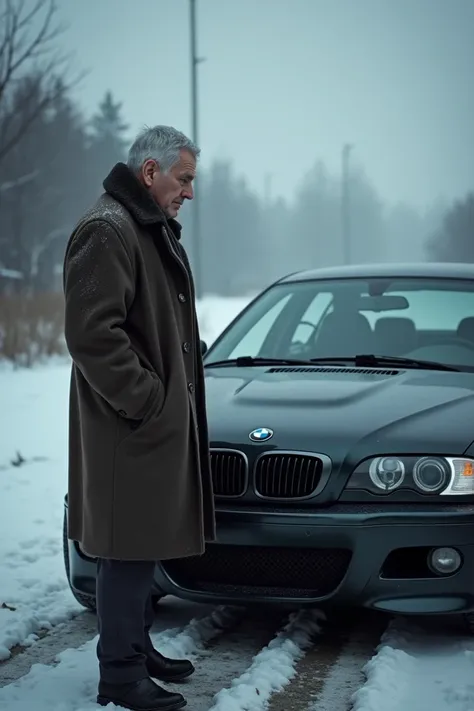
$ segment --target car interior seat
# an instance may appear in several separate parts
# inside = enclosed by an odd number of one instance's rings
[[[352,356],[359,354],[368,354],[373,353],[373,332],[367,318],[356,311],[336,310],[326,316],[314,340],[314,357],[334,357],[347,355]]]
[[[417,347],[417,333],[414,323],[411,319],[399,317],[382,317],[376,321],[374,329],[375,344],[375,351],[377,355],[396,356],[406,354],[413,350]]]
[[[460,321],[457,330],[457,336],[462,339],[470,341],[474,343],[474,317],[466,317]]]

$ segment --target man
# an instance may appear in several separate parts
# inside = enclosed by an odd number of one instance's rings
[[[127,165],[118,163],[104,181],[104,193],[76,227],[67,246],[64,269],[65,311],[65,338],[73,361],[70,396],[69,483],[68,497],[69,537],[78,542],[86,553],[98,559],[97,589],[99,682],[98,704],[113,703],[135,711],[171,711],[187,705],[183,695],[162,689],[153,679],[175,681],[189,676],[195,669],[188,660],[169,660],[153,649],[149,633],[153,617],[151,593],[156,560],[203,554],[206,540],[215,540],[215,527],[205,407],[204,379],[192,276],[186,254],[180,242],[180,226],[175,219],[184,200],[193,198],[193,186],[199,149],[180,132],[170,127],[159,126],[143,131],[130,149]]]

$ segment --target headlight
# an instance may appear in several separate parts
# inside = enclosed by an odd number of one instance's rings
[[[346,486],[346,490],[363,490],[379,494],[389,494],[399,489],[415,491],[419,494],[445,496],[474,495],[474,459],[464,457],[416,456],[399,456],[387,455],[373,458],[364,461],[355,469]]]
[[[369,468],[369,475],[372,482],[377,488],[386,491],[392,491],[397,488],[403,483],[405,476],[405,465],[400,459],[385,457],[381,457],[371,461]]]
[[[447,461],[436,458],[425,457],[417,461],[413,468],[413,479],[416,486],[422,491],[428,493],[437,492],[445,488],[451,477],[451,470]]]

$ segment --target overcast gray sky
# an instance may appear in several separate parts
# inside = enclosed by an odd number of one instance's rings
[[[197,0],[199,52],[207,59],[200,67],[200,138],[204,165],[216,157],[229,157],[261,194],[266,173],[271,174],[274,194],[290,194],[318,156],[333,170],[339,170],[341,147],[347,141],[354,144],[354,158],[361,162],[383,196],[392,201],[404,200],[423,205],[439,196],[460,197],[474,185],[474,0]],[[107,88],[123,101],[124,115],[134,133],[144,124],[169,123],[187,132],[191,132],[188,0],[59,0],[60,18],[70,25],[62,40],[76,54],[78,62],[90,71],[78,93],[86,114],[93,112]]]

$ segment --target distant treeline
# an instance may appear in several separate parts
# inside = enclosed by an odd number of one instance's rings
[[[104,88],[104,97],[92,119],[85,117],[71,95],[79,76],[72,77],[66,59],[57,55],[54,6],[51,0],[39,0],[30,19],[31,45],[22,44],[22,56],[4,50],[18,45],[13,34],[26,13],[23,3],[5,3],[5,12],[11,16],[0,44],[0,55],[11,59],[0,64],[0,292],[32,294],[61,289],[61,270],[65,243],[76,220],[99,194],[103,178],[116,161],[125,160],[128,145],[132,138],[124,120],[122,105]],[[341,205],[341,175],[332,175],[316,156],[313,169],[299,180],[292,199],[264,197],[253,192],[243,178],[235,173],[231,161],[217,160],[199,175],[197,183],[201,208],[201,238],[198,251],[193,239],[190,205],[183,208],[184,243],[202,278],[203,293],[238,295],[253,292],[279,276],[299,269],[341,263],[343,256]],[[401,261],[428,259],[474,261],[474,195],[463,196],[454,206],[437,203],[423,213],[408,204],[386,204],[360,166],[353,164],[347,180],[351,257],[354,262]],[[47,25],[44,34],[34,34],[34,27]]]

